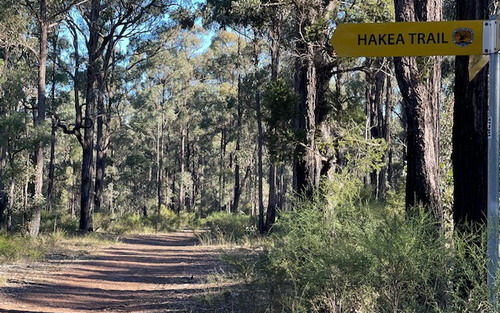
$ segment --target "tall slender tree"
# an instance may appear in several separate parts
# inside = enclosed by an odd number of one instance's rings
[[[284,19],[284,10],[279,7],[271,7],[271,13],[269,31],[269,38],[271,42],[270,46],[271,68],[271,83],[277,83],[279,77],[281,53],[281,48],[282,26]],[[277,213],[277,209],[280,205],[278,186],[278,173],[277,166],[271,156],[270,160],[268,180],[269,187],[268,202],[265,225],[266,231],[270,231],[275,222]],[[267,131],[270,132],[269,136],[274,136],[272,128]]]
[[[59,5],[49,9],[47,0],[40,0],[33,2],[30,0],[26,0],[21,2],[25,5],[36,19],[38,24],[38,40],[39,48],[37,56],[38,62],[37,104],[33,113],[33,120],[35,129],[41,129],[45,121],[47,108],[46,101],[46,82],[47,70],[48,48],[48,36],[50,28],[56,25],[64,13],[68,12],[75,2],[70,2],[62,1]],[[30,185],[29,191],[33,202],[29,211],[25,212],[25,216],[27,221],[27,231],[32,236],[37,236],[39,232],[41,212],[42,207],[41,202],[44,177],[44,170],[45,156],[44,158],[45,144],[42,136],[35,144],[35,150],[33,154],[33,162],[35,166],[35,173],[34,178]]]
[[[81,3],[82,16],[87,26],[86,41],[88,57],[85,94],[85,112],[81,125],[75,126],[84,129],[83,137],[81,141],[83,152],[82,164],[80,229],[85,232],[93,231],[93,225],[91,211],[91,206],[94,200],[94,193],[93,174],[95,166],[93,153],[95,137],[96,120],[99,127],[97,132],[100,152],[100,171],[97,177],[99,188],[99,195],[102,195],[101,189],[103,185],[106,152],[105,151],[104,129],[100,129],[109,117],[103,109],[105,88],[109,86],[106,83],[110,73],[112,56],[117,43],[124,38],[129,37],[138,29],[138,25],[145,22],[148,17],[158,16],[164,8],[170,6],[171,2],[166,3],[158,0],[130,1],[112,1],[104,3],[98,0],[91,0],[90,3]],[[98,204],[103,203],[99,197]],[[155,19],[149,19],[149,23]],[[76,27],[77,23],[71,23]]]
[[[441,69],[442,57],[426,57],[425,62],[415,57],[398,57],[394,59],[397,80],[400,88],[407,120],[406,130],[407,134],[407,165],[406,204],[408,208],[421,204],[430,210],[439,220],[443,221],[443,214],[440,197],[439,148],[439,132],[438,123],[441,83]],[[442,17],[442,0],[395,0],[396,21],[401,22],[430,21],[439,21]]]
[[[34,122],[35,128],[41,128],[41,125],[44,123],[46,115],[46,79],[48,51],[48,41],[49,21],[47,4],[47,0],[39,0],[39,11],[37,16],[39,27],[39,43],[38,66],[37,106],[34,115]],[[34,153],[35,175],[34,182],[31,188],[31,195],[33,198],[42,197],[44,162],[44,142],[40,139],[36,144]],[[26,213],[28,233],[32,236],[37,236],[39,232],[42,206],[35,202],[28,215]]]

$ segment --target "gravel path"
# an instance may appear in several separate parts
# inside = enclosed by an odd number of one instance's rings
[[[218,256],[219,252],[214,248],[196,245],[196,240],[191,232],[178,232],[169,234],[133,236],[124,238],[121,244],[100,251],[81,260],[63,260],[26,266],[11,267],[7,287],[0,289],[0,312],[17,313],[67,313],[94,312],[143,312],[147,313],[160,312],[205,312],[197,297],[210,287],[205,278],[216,271],[220,266]]]

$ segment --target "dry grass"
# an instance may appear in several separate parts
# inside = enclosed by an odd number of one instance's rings
[[[30,275],[33,280],[38,272],[42,273],[48,270],[49,264],[42,261],[51,260],[70,260],[82,258],[101,248],[114,245],[120,241],[120,236],[102,233],[94,233],[86,235],[69,235],[64,232],[56,232],[49,235],[42,235],[37,238],[32,238],[15,235],[0,235],[0,287],[6,286],[9,283],[25,283],[24,278],[20,282],[20,277],[25,277],[26,272],[30,271]]]
[[[25,237],[17,235],[0,235],[0,265],[7,264],[18,264],[35,262],[47,259],[70,258],[74,256],[82,256],[103,247],[109,246],[119,242],[120,236],[101,233],[93,233],[85,235],[68,235],[63,232],[56,232],[49,235],[42,235],[36,238]]]

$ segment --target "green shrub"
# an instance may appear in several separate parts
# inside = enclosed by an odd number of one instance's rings
[[[116,220],[111,213],[103,212],[93,213],[93,222],[94,230],[97,231],[101,230],[104,231],[108,231],[112,225],[115,221]]]
[[[487,301],[488,295],[488,291],[485,272],[487,267],[488,261],[486,254],[486,227],[478,229],[472,229],[468,226],[465,231],[457,232],[454,236],[452,250],[453,253],[448,272],[451,283],[448,290],[449,302],[449,309],[442,312],[475,312],[492,312],[492,309]],[[499,281],[496,286],[500,286]]]
[[[44,238],[40,238],[34,239],[29,237],[25,237],[0,234],[0,262],[21,260],[38,260],[42,258],[49,249],[53,246],[53,242]]]
[[[487,300],[484,270],[486,263],[484,249],[476,235],[455,235],[452,245],[443,235],[431,216],[421,211],[409,213],[402,209],[398,211],[378,206],[361,205],[330,208],[322,201],[304,201],[293,212],[282,215],[276,227],[274,244],[266,248],[260,265],[255,266],[257,283],[271,284],[274,295],[273,304],[279,303],[280,310],[287,312],[448,312],[490,312]]]
[[[79,227],[79,222],[78,217],[73,217],[70,215],[55,211],[50,212],[46,211],[41,211],[41,218],[40,233],[47,234],[60,231],[70,234],[77,232]]]
[[[255,312],[324,312],[363,312],[370,313],[401,312],[424,313],[490,312],[490,307],[487,301],[485,239],[481,231],[462,232],[445,236],[432,216],[421,210],[407,211],[400,203],[392,202],[386,205],[364,203],[353,198],[349,201],[332,201],[323,196],[311,201],[296,199],[292,211],[282,214],[274,229],[272,240],[254,254],[237,251],[225,258],[239,275],[244,290],[235,293],[250,293],[256,303],[268,303]],[[229,218],[222,215],[211,218],[224,224]]]
[[[144,231],[145,227],[144,219],[140,215],[136,213],[129,213],[123,215],[110,225],[109,230],[116,233],[121,234],[133,232],[140,232]]]
[[[200,224],[204,227],[208,229],[208,240],[214,240],[219,243],[232,242],[241,242],[246,238],[255,234],[255,230],[252,226],[252,220],[251,216],[243,214],[233,214],[226,212],[215,212],[200,221]]]
[[[178,214],[164,206],[163,205],[159,214],[152,214],[146,217],[136,213],[129,213],[117,218],[114,220],[109,217],[108,216],[107,223],[101,222],[102,225],[106,225],[104,229],[121,234],[125,233],[136,232],[174,231],[175,230],[190,228],[197,228],[197,222],[195,213],[182,212]]]
[[[178,214],[171,210],[165,207],[161,207],[160,215],[156,214],[150,215],[147,219],[147,223],[154,228],[159,231],[170,231],[182,229],[187,228],[196,228],[196,214],[194,213],[182,212]]]

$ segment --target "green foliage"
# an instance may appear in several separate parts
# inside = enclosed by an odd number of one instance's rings
[[[296,112],[295,108],[298,101],[298,96],[289,83],[283,80],[269,83],[266,87],[263,97],[263,104],[267,112],[266,117],[266,121],[269,126],[269,130],[266,134],[266,138],[271,156],[275,161],[280,160],[285,160],[291,157],[290,151],[295,150],[296,135],[294,131],[294,123],[296,116]]]
[[[20,259],[25,260],[37,260],[41,259],[44,255],[50,248],[54,244],[49,241],[41,238],[35,239],[28,237],[14,236],[10,235],[0,234],[0,262],[15,261]]]
[[[170,231],[189,228],[196,228],[197,226],[196,216],[194,213],[182,212],[178,214],[171,210],[165,207],[162,207],[160,214],[155,214],[151,215],[148,219],[148,223],[153,226],[159,231]]]
[[[111,231],[120,234],[144,231],[146,226],[143,220],[139,214],[135,213],[128,213],[121,217],[117,222],[113,223],[109,229]]]
[[[239,1],[231,0],[232,1],[224,0],[208,0],[205,8],[206,14],[205,23],[209,25],[213,23],[218,23],[221,27],[236,26],[245,26],[262,27],[265,22],[265,18],[268,13],[262,8],[260,0],[237,0]]]
[[[46,234],[61,232],[68,234],[74,234],[78,231],[79,223],[77,217],[66,214],[60,212],[52,211],[54,212],[49,212],[42,210],[41,214],[41,219],[40,232]]]
[[[36,238],[10,234],[0,233],[0,264],[10,262],[22,262],[39,261],[44,259],[81,257],[83,255],[88,254],[90,250],[93,250],[103,246],[115,244],[119,238],[113,235],[98,233],[93,233],[84,235],[74,232],[69,234],[64,231],[59,230],[48,235],[44,234]]]
[[[200,226],[208,228],[208,238],[204,238],[204,240],[213,242],[214,240],[219,243],[223,243],[230,242],[234,243],[241,242],[249,236],[254,236],[255,230],[251,225],[252,218],[248,215],[242,214],[233,214],[225,212],[216,212],[200,220]]]
[[[273,243],[268,245],[258,258],[248,256],[228,259],[239,272],[242,280],[247,285],[250,281],[273,295],[267,305],[267,309],[273,307],[278,312],[422,312],[489,312],[484,274],[486,263],[484,252],[484,239],[478,233],[456,234],[452,241],[442,234],[437,224],[430,215],[422,211],[408,212],[401,207],[369,205],[359,202],[354,205],[350,201],[340,202],[318,198],[312,201],[296,200],[293,211],[282,215],[276,226]],[[332,206],[326,203],[346,203]]]
[[[114,219],[109,215],[102,217],[100,222],[98,221],[95,223],[101,225],[104,230],[119,234],[145,232],[171,231],[189,228],[197,228],[197,223],[195,213],[182,212],[178,214],[163,206],[161,209],[160,214],[153,214],[146,216],[135,213],[128,213]]]
[[[181,7],[180,7],[175,10],[171,12],[171,18],[175,21],[183,28],[187,29],[191,29],[194,25],[196,17],[192,12],[185,8]]]
[[[343,5],[347,6],[344,8],[346,13],[345,22],[358,23],[373,23],[390,22],[394,21],[394,5],[393,1],[389,0],[366,0],[356,6],[352,5],[347,2]]]

